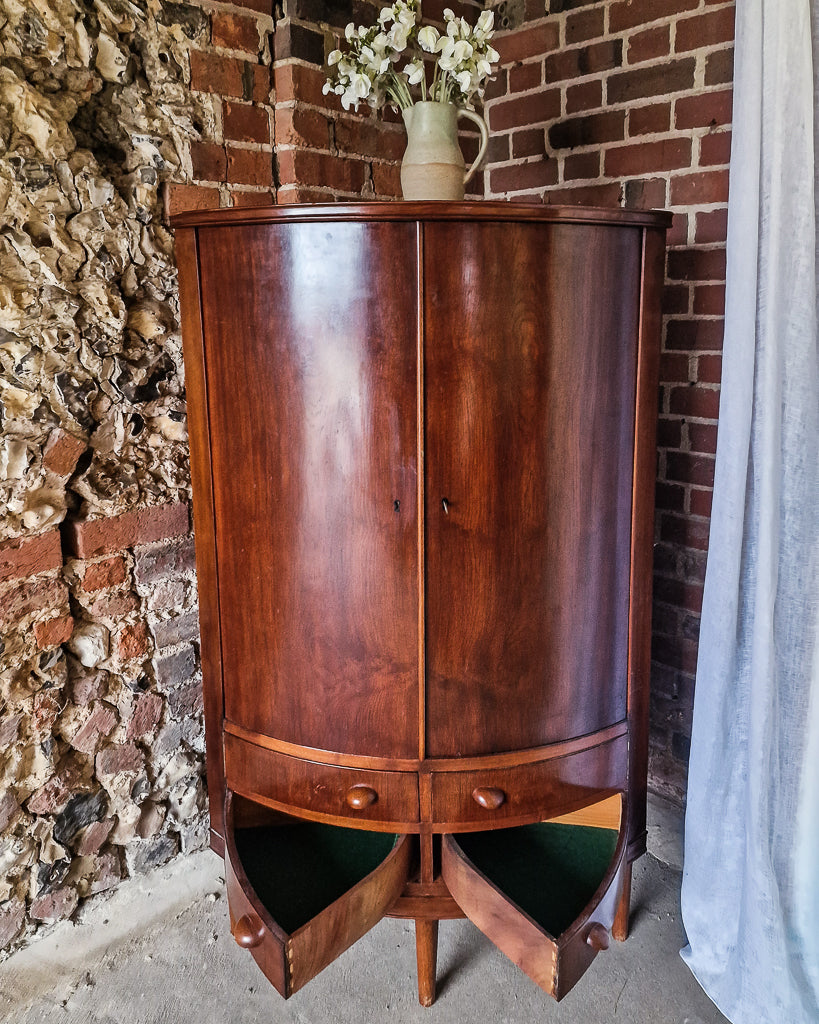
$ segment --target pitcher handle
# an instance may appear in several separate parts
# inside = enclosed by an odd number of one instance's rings
[[[485,154],[488,144],[488,128],[483,118],[471,110],[459,108],[456,114],[460,117],[462,116],[472,121],[478,126],[480,132],[481,140],[478,155],[464,175],[463,182],[465,184],[469,182]]]

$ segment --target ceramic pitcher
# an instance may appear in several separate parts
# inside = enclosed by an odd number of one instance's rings
[[[488,142],[488,131],[484,120],[472,111],[436,101],[422,101],[402,111],[408,137],[408,142],[401,168],[401,181],[404,200],[463,200],[464,186],[472,177],[486,150]],[[466,117],[478,126],[481,136],[479,151],[469,170],[465,172],[465,163],[457,139],[457,117]]]

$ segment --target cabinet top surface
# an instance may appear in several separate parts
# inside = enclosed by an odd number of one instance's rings
[[[548,223],[553,222],[642,226],[666,229],[671,224],[671,214],[665,211],[643,211],[627,209],[572,206],[556,206],[493,201],[444,202],[436,201],[415,202],[386,201],[384,202],[314,204],[183,212],[172,217],[170,222],[174,228],[253,225],[293,222],[323,221],[340,222],[403,221],[455,221],[470,222],[491,221]]]

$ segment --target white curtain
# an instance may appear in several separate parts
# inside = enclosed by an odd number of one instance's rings
[[[726,320],[714,502],[701,628],[688,792],[682,910],[689,945],[682,954],[708,995],[734,1024],[817,1024],[819,1020],[819,490],[819,372],[817,368],[817,102],[819,98],[819,0],[737,0],[734,120],[730,178]]]

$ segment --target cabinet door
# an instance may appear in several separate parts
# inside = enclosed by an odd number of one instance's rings
[[[202,228],[199,233],[222,650],[226,717],[249,731],[309,747],[377,756],[418,757],[417,323],[416,227],[398,223],[282,223],[272,225]]]
[[[411,855],[410,838],[281,818],[275,824],[238,828],[233,808],[234,796],[227,795],[225,863],[231,930],[238,944],[249,950],[268,979],[285,999],[297,991],[376,924],[399,895],[408,877]]]
[[[598,951],[608,948],[610,932],[622,891],[626,844],[625,816],[621,816],[621,829],[548,822],[507,829],[442,837],[442,875],[455,901],[479,929],[542,988],[559,1000],[576,984]]]
[[[541,745],[591,733],[623,720],[626,716],[628,623],[635,380],[641,234],[636,228],[573,224],[477,223],[425,225],[424,318],[425,427],[427,752],[430,757],[478,755]]]

